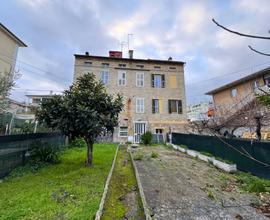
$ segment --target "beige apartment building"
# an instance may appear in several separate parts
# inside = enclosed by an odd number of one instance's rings
[[[220,116],[228,113],[228,111],[234,112],[238,110],[246,104],[250,102],[254,99],[256,93],[262,92],[259,89],[268,90],[270,86],[270,69],[269,67],[249,75],[227,84],[206,93],[208,95],[212,95],[215,111],[215,116]]]
[[[119,118],[119,125],[115,130],[113,140],[121,142],[128,141],[135,142],[139,142],[141,135],[147,131],[165,135],[169,130],[173,132],[183,132],[184,126],[186,122],[186,103],[184,77],[184,62],[178,61],[174,61],[170,58],[167,60],[137,59],[133,58],[133,51],[129,51],[129,58],[122,58],[121,52],[114,51],[110,51],[109,56],[94,56],[87,53],[83,55],[75,54],[75,64],[74,81],[83,74],[90,72],[95,74],[98,79],[102,80],[110,94],[122,93],[125,106]]]
[[[20,47],[26,47],[28,46],[24,43],[14,34],[7,28],[2,24],[0,22],[0,76],[2,76],[5,74],[11,74],[11,78],[13,75],[19,46]]]

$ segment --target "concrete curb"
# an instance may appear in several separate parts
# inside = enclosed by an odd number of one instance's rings
[[[97,211],[95,216],[95,220],[100,220],[101,217],[103,213],[103,210],[105,201],[108,191],[109,184],[111,179],[112,175],[115,165],[116,160],[118,153],[119,146],[118,144],[116,151],[113,162],[111,168],[111,169],[108,175],[104,189],[102,199],[101,199],[98,211]]]
[[[197,151],[191,150],[188,149],[184,152],[185,149],[177,145],[172,144],[173,148],[177,151],[179,151],[183,152],[187,154],[192,157],[196,158],[196,157],[201,160],[206,162],[211,163],[216,167],[226,172],[231,173],[236,172],[237,170],[237,165],[235,164],[228,164],[224,162],[218,160],[214,157],[209,157],[204,155]]]
[[[147,204],[143,190],[141,182],[138,171],[133,158],[131,151],[129,151],[130,156],[132,163],[133,168],[135,173],[136,178],[138,187],[139,189],[140,196],[142,201],[144,211],[146,219],[147,220],[152,220],[152,218],[150,214],[150,211]]]

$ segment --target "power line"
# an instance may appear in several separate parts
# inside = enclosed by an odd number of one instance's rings
[[[228,73],[218,76],[210,78],[207,79],[199,82],[200,81],[196,82],[187,84],[187,86],[192,85],[196,85],[202,83],[207,83],[209,81],[216,79],[220,79],[220,78],[232,75],[238,73],[240,74],[245,70],[253,69],[255,67],[264,66],[262,65],[270,64],[270,62],[266,62],[264,63],[258,64],[244,68],[240,69],[240,70]]]
[[[58,76],[58,74],[50,72],[46,70],[44,70],[38,67],[34,66],[33,65],[20,60],[16,59],[16,62],[18,62],[24,65],[26,65],[30,67],[38,70],[47,74],[51,76],[62,80],[67,80],[63,78]],[[13,58],[10,57],[6,55],[1,52],[0,53],[3,57],[4,56],[8,59],[12,61],[13,61]],[[11,64],[9,65],[14,65],[6,60],[0,58],[2,60],[5,62]],[[26,67],[20,66],[21,69],[25,69],[23,70],[29,71],[29,69],[24,68]],[[33,72],[31,69],[30,72],[35,73],[43,76],[45,75],[35,72]],[[18,64],[17,65],[18,67]]]

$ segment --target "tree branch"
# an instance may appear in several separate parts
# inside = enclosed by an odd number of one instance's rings
[[[270,54],[264,53],[257,50],[253,48],[249,45],[249,47],[248,45],[249,49],[261,55],[268,56],[270,56]]]
[[[231,30],[224,26],[219,24],[218,21],[217,23],[213,17],[212,21],[219,27],[229,32],[240,36],[252,38],[262,39],[266,40],[270,40],[270,37],[261,36],[253,35],[246,34],[242,33],[232,30]]]

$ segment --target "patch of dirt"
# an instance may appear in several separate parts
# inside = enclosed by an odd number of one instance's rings
[[[104,207],[103,214],[101,218],[103,220],[121,219],[136,220],[140,220],[145,219],[144,212],[138,188],[135,175],[129,154],[126,147],[120,146],[115,166],[110,183],[108,192]]]
[[[263,215],[250,205],[254,200],[258,199],[255,194],[244,193],[240,191],[235,181],[230,174],[225,173],[217,169],[213,166],[207,163],[198,160],[180,152],[167,149],[163,147],[145,147],[139,149],[133,150],[133,155],[139,154],[144,155],[142,159],[135,161],[140,177],[148,205],[149,205],[155,219],[175,219],[191,220],[200,219],[204,220],[221,219],[235,219],[258,220],[269,219]],[[159,158],[151,158],[148,156],[153,150],[158,153]]]

